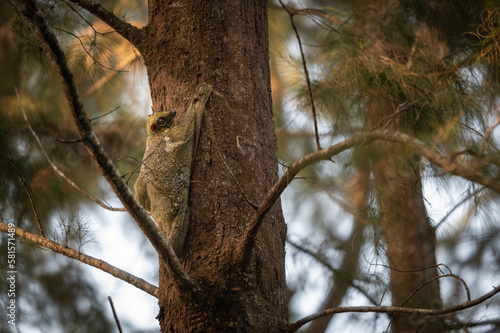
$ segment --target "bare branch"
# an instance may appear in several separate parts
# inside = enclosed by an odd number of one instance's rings
[[[237,245],[234,257],[237,260],[241,260],[242,264],[247,263],[258,231],[266,214],[282,193],[300,171],[306,167],[322,160],[328,160],[333,156],[353,147],[366,145],[376,140],[384,140],[397,142],[408,145],[415,149],[432,163],[441,168],[443,172],[455,175],[476,183],[483,185],[500,193],[500,181],[492,178],[476,170],[469,168],[465,165],[452,159],[442,155],[423,142],[416,138],[400,132],[385,130],[379,130],[364,134],[347,139],[328,148],[316,151],[303,157],[291,165],[288,169],[265,196],[251,220],[245,232]]]
[[[476,195],[477,196],[486,190],[487,190],[486,186],[478,189],[471,193],[469,193],[465,196],[457,203],[443,216],[439,222],[434,225],[434,227],[436,230],[451,216],[454,211],[460,207],[467,201],[471,199],[476,199]]]
[[[277,181],[271,189],[266,195],[262,201],[239,242],[236,249],[234,258],[242,263],[247,263],[252,249],[255,242],[255,238],[262,223],[264,217],[285,189],[292,181],[299,172],[306,167],[322,160],[328,160],[333,156],[353,147],[357,145],[364,145],[369,143],[377,138],[373,135],[366,134],[354,137],[343,141],[326,149],[318,150],[303,157],[291,165],[281,178]]]
[[[442,263],[426,267],[409,270],[401,270],[384,264],[372,263],[365,259],[365,261],[371,266],[379,266],[387,268],[387,269],[401,273],[411,273],[423,271],[431,269],[436,269],[444,275],[435,276],[427,281],[418,288],[412,292],[401,306],[404,306],[411,298],[415,294],[421,289],[433,281],[445,277],[451,277],[456,279],[461,282],[465,289],[467,294],[467,301],[471,301],[470,291],[469,287],[463,279],[459,276],[454,274],[450,268],[445,264]],[[444,274],[443,270],[440,268],[441,266],[446,268],[449,272],[448,274]]]
[[[320,253],[315,252],[310,249],[291,240],[287,238],[286,241],[289,244],[293,247],[302,252],[308,255],[324,266],[330,271],[335,274],[339,272],[339,269],[334,268]]]
[[[485,186],[494,190],[500,193],[500,181],[492,178],[484,174],[450,158],[448,158],[440,154],[420,140],[403,133],[383,130],[385,131],[376,131],[370,134],[376,135],[378,139],[389,140],[407,144],[411,146],[418,151],[427,159],[432,163],[441,168],[443,172],[452,174]]]
[[[281,332],[294,332],[304,325],[311,321],[324,316],[342,313],[397,313],[412,314],[432,316],[438,316],[452,313],[476,306],[487,300],[500,292],[500,286],[496,286],[493,290],[486,294],[471,301],[469,301],[453,306],[440,309],[429,309],[409,308],[386,306],[365,306],[341,307],[329,309],[303,318],[292,324],[286,326]]]
[[[32,194],[30,189],[19,170],[16,168],[14,164],[7,159],[4,155],[0,153],[0,156],[9,166],[17,175],[22,183],[28,195],[33,211],[36,220],[39,228],[40,234],[42,236],[44,236],[44,232],[41,223]]]
[[[68,64],[66,57],[53,33],[48,26],[44,16],[40,13],[34,0],[25,0],[25,10],[21,12],[13,0],[8,0],[11,5],[24,20],[26,24],[40,40],[41,46],[49,56],[61,81],[66,99],[80,136],[90,154],[115,193],[134,220],[149,240],[163,261],[167,262],[171,268],[176,282],[181,286],[192,292],[196,292],[200,289],[197,284],[186,272],[168,241],[145,210],[137,201],[113,162],[105,152],[92,127],[91,122],[84,108],[73,78],[73,74]]]
[[[317,115],[313,96],[309,73],[305,57],[303,50],[302,44],[298,30],[294,22],[293,18],[295,13],[289,10],[284,4],[281,0],[279,0],[280,4],[285,10],[289,14],[292,27],[295,33],[299,46],[302,62],[305,74],[312,111],[314,127],[315,131],[315,136],[317,148],[320,151],[321,147],[319,139],[319,134],[317,122]]]
[[[108,300],[112,309],[112,312],[119,331],[119,333],[123,333],[120,322],[115,309],[114,304],[111,297],[109,296],[108,295]]]
[[[14,227],[16,235],[30,242],[41,246],[54,252],[62,254],[70,258],[75,259],[81,262],[99,269],[142,290],[155,297],[158,298],[158,287],[155,286],[140,278],[98,259],[84,254],[75,250],[52,241],[48,238],[36,235],[26,231],[22,228]],[[13,225],[9,226],[7,223],[0,222],[0,232],[8,233],[9,228],[12,229]]]
[[[482,320],[478,322],[473,322],[461,323],[455,324],[457,325],[450,326],[450,328],[459,329],[465,328],[468,327],[476,327],[481,326],[492,325],[496,327],[496,328],[500,328],[500,320],[498,319],[495,319],[491,320]]]
[[[85,9],[101,20],[107,24],[123,37],[136,46],[144,40],[144,31],[118,18],[115,14],[101,6],[102,5],[91,0],[69,0],[72,2]]]
[[[85,196],[99,205],[104,208],[111,211],[128,211],[124,208],[114,208],[107,205],[98,199],[89,194],[81,188],[70,179],[53,163],[48,154],[44,148],[38,136],[32,127],[28,119],[23,106],[21,100],[20,96],[16,88],[16,92],[18,99],[18,101],[26,123],[27,123],[28,128],[34,137],[43,153],[49,164],[55,172],[69,184]]]
[[[403,304],[400,305],[403,306],[408,302],[409,302],[412,297],[428,284],[445,277],[451,277],[459,281],[464,287],[466,291],[467,297],[467,301],[470,302],[471,300],[470,294],[470,290],[468,286],[464,280],[459,276],[452,273],[449,273],[449,274],[434,276],[412,292],[403,303]]]

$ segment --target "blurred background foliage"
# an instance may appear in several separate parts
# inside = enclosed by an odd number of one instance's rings
[[[397,129],[416,136],[442,153],[498,179],[500,159],[498,145],[500,60],[500,4],[493,0],[418,1],[408,0],[305,0],[285,2],[301,39],[318,117],[320,141],[323,148],[359,133],[382,128]],[[283,205],[289,229],[287,256],[287,275],[290,292],[290,322],[324,308],[345,305],[390,305],[390,271],[382,265],[389,265],[381,222],[381,199],[372,168],[382,153],[373,146],[370,151],[355,149],[305,169],[284,194]],[[23,120],[16,88],[30,122],[54,162],[71,179],[93,196],[112,200],[112,194],[80,143],[63,142],[77,136],[57,79],[45,55],[6,3],[0,3],[0,153],[17,168],[32,190],[46,235],[85,252],[85,244],[93,241],[92,224],[85,215],[95,205],[59,178],[51,168]],[[132,186],[135,179],[132,174],[143,154],[145,135],[144,118],[150,111],[148,91],[144,89],[145,72],[138,52],[95,18],[65,1],[41,1],[42,6],[67,53],[85,105],[102,142]],[[444,263],[467,282],[473,298],[496,286],[500,263],[498,193],[441,172],[410,151],[401,153],[402,160],[412,159],[423,184],[424,215],[436,234],[437,263]],[[29,322],[44,332],[114,332],[110,310],[95,281],[90,280],[79,264],[24,243],[17,249],[20,321]],[[282,168],[316,149],[311,103],[296,35],[289,16],[278,1],[268,1],[274,114]],[[24,187],[10,166],[0,160],[0,215],[2,222],[11,222],[33,233],[39,233]],[[349,314],[321,320],[302,331],[319,332],[344,332],[359,330],[383,331],[389,327],[389,315]],[[447,321],[450,329],[489,332],[499,328],[498,297],[486,304],[463,312]],[[138,27],[146,24],[146,3],[130,1],[99,1],[104,6]],[[463,286],[455,279],[441,279],[441,302],[449,306],[466,300]],[[406,175],[408,166],[399,163],[397,172]],[[6,281],[0,280],[0,293],[5,294]],[[6,238],[1,237],[0,246],[5,254]],[[6,267],[4,256],[0,257],[1,267]]]
[[[332,0],[328,1],[285,1],[300,35],[309,72],[316,110],[319,114],[319,132],[323,148],[359,133],[384,128],[403,131],[419,138],[441,153],[497,179],[499,175],[498,128],[500,116],[498,101],[499,86],[500,6],[499,1],[399,1]],[[357,149],[334,157],[335,163],[323,162],[302,172],[284,197],[285,216],[289,225],[288,282],[291,292],[291,321],[312,312],[341,305],[390,305],[391,276],[388,269],[377,264],[390,265],[381,221],[384,198],[377,182],[377,161],[384,160],[388,147],[372,145],[369,150]],[[422,196],[425,207],[421,212],[437,235],[437,263],[444,263],[466,280],[473,295],[479,295],[487,290],[486,285],[498,284],[491,279],[499,272],[499,194],[446,174],[425,162],[414,152],[401,153],[393,152],[402,163],[396,163],[395,174],[401,178],[409,171],[419,173],[424,188]],[[312,108],[296,34],[292,28],[290,16],[278,1],[269,1],[273,98],[280,157],[285,163],[290,163],[315,149]],[[365,324],[371,332],[390,329],[389,316],[350,314],[315,322],[303,331],[323,332],[330,323],[330,332],[355,331]],[[498,330],[500,322],[496,312],[477,307],[448,320],[448,329],[463,331],[469,327],[482,332]],[[449,305],[464,301],[465,291],[457,281],[440,279],[442,303]],[[304,304],[316,292],[315,304],[306,310]],[[498,310],[499,301],[494,299],[489,305]],[[402,247],[411,249],[417,245],[402,243]],[[480,271],[483,278],[474,277]]]
[[[86,192],[104,201],[115,198],[81,143],[73,142],[78,136],[58,79],[46,55],[32,35],[21,22],[7,2],[1,2],[0,10],[0,153],[17,169],[31,189],[45,234],[50,238],[85,253],[85,245],[94,242],[93,228],[96,222],[89,220],[89,212],[95,209],[95,204],[66,183],[54,172],[28,128],[21,111],[20,101],[31,125],[40,138],[44,148],[57,167]],[[146,133],[143,120],[148,111],[149,99],[145,90],[145,77],[140,56],[134,48],[105,25],[86,12],[65,1],[38,1],[63,46],[75,75],[75,81],[83,99],[86,110],[103,145],[132,187],[135,177],[129,178],[142,157]],[[99,285],[90,278],[81,264],[18,240],[17,251],[17,287],[18,323],[38,328],[42,332],[116,332],[106,295],[100,295]],[[24,187],[11,166],[0,159],[0,218],[2,222],[14,224],[36,234],[40,234]],[[146,4],[142,1],[101,1],[101,4],[135,25],[142,26],[146,23]],[[2,318],[6,317],[7,297],[1,297]],[[0,283],[0,294],[6,295],[7,282],[3,278]],[[6,253],[7,237],[0,237],[1,252]],[[0,332],[10,331],[6,320],[1,319]],[[1,256],[0,267],[7,267],[7,256]],[[142,237],[138,231],[136,237]]]

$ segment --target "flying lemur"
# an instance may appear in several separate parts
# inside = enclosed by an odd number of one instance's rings
[[[139,175],[134,187],[136,197],[140,204],[151,213],[160,230],[165,236],[177,255],[181,257],[183,253],[184,244],[188,228],[189,218],[188,201],[191,169],[200,130],[202,116],[208,99],[212,91],[212,87],[205,83],[199,87],[197,95],[193,99],[182,122],[174,126],[173,121],[176,111],[158,111],[149,116],[147,123],[147,129],[148,135],[146,143],[146,149]]]

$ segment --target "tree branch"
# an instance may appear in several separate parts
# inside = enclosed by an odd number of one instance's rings
[[[199,289],[196,283],[186,272],[169,243],[145,210],[137,201],[113,162],[105,152],[92,127],[91,122],[84,108],[73,79],[73,74],[70,69],[65,55],[61,48],[55,36],[48,26],[44,16],[40,13],[34,0],[25,0],[25,9],[22,13],[13,1],[9,0],[11,5],[25,21],[27,25],[40,40],[41,46],[47,53],[56,70],[62,84],[66,100],[77,127],[81,139],[84,143],[88,151],[98,166],[115,193],[134,220],[149,240],[163,261],[167,262],[171,268],[177,283],[181,286],[195,292]]]
[[[474,170],[459,162],[455,161],[451,158],[445,157],[423,142],[416,138],[400,132],[396,132],[385,130],[381,131],[376,131],[371,134],[375,135],[379,139],[388,140],[408,144],[419,152],[432,163],[441,168],[443,172],[452,174],[485,186],[494,190],[500,193],[500,181],[490,177],[478,171]]]
[[[34,204],[34,199],[30,189],[28,185],[20,172],[13,163],[8,160],[4,155],[0,153],[0,158],[2,158],[16,174],[22,183],[27,193],[33,212],[39,228],[40,234],[42,236],[44,236],[44,233],[35,203]]]
[[[357,145],[365,145],[376,139],[373,135],[361,135],[343,141],[335,145],[325,149],[318,150],[303,157],[291,165],[281,178],[280,178],[266,195],[262,201],[239,242],[238,242],[234,258],[242,263],[248,263],[252,248],[255,242],[255,238],[262,223],[264,217],[285,189],[299,172],[306,167],[322,160],[328,160],[333,156],[353,147]]]
[[[347,139],[328,148],[316,151],[303,157],[291,165],[281,178],[276,183],[266,195],[259,206],[242,237],[236,247],[234,258],[242,264],[248,263],[251,252],[254,245],[256,236],[264,217],[285,189],[291,182],[298,173],[306,167],[322,160],[328,160],[333,156],[353,147],[366,145],[376,140],[384,140],[397,142],[408,145],[419,152],[432,163],[441,168],[443,172],[452,174],[485,186],[494,190],[500,193],[500,181],[490,177],[478,171],[469,168],[465,165],[452,159],[442,155],[426,144],[418,139],[403,133],[387,130],[377,130],[372,132],[360,135]]]
[[[452,214],[452,213],[460,207],[467,201],[472,199],[477,200],[477,196],[483,192],[488,188],[484,187],[483,187],[476,190],[472,193],[470,193],[470,192],[457,203],[443,216],[439,222],[435,223],[434,228],[435,229],[437,230]]]
[[[500,292],[500,286],[496,286],[493,290],[486,294],[471,301],[469,301],[453,306],[440,309],[429,309],[409,308],[386,306],[364,306],[340,307],[326,310],[303,318],[292,324],[286,326],[281,332],[294,332],[304,325],[311,321],[324,316],[342,313],[397,313],[412,314],[432,316],[438,316],[456,312],[473,307],[487,300]]]
[[[295,33],[299,46],[300,53],[306,79],[308,90],[312,111],[316,143],[317,149],[320,150],[321,148],[319,137],[319,133],[317,121],[317,116],[311,84],[309,73],[302,44],[298,30],[294,22],[293,18],[295,13],[289,10],[284,4],[281,0],[279,1],[284,10],[289,14],[292,27]]]
[[[14,227],[16,235],[30,242],[41,246],[54,252],[62,254],[70,258],[75,259],[81,262],[94,267],[134,286],[157,298],[158,298],[158,287],[155,286],[140,278],[98,259],[84,254],[75,250],[52,241],[48,238],[36,235],[26,231],[22,228]],[[14,226],[1,222],[0,223],[0,231],[7,233]]]
[[[98,18],[107,24],[123,37],[136,46],[144,40],[144,31],[122,20],[116,16],[113,12],[109,11],[103,7],[98,3],[91,0],[68,0],[73,3],[85,9]]]
[[[123,333],[123,331],[117,314],[115,309],[114,304],[111,297],[109,296],[108,295],[108,300],[112,309],[112,312],[119,331],[119,333]]]

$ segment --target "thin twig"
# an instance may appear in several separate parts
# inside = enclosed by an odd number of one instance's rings
[[[115,321],[117,325],[118,329],[120,333],[123,333],[120,322],[115,309],[111,296],[108,296],[108,300],[110,304]]]
[[[120,108],[120,106],[118,106],[116,107],[110,111],[109,111],[102,115],[100,115],[90,119],[91,122],[104,117],[114,112]]]
[[[20,172],[13,163],[8,160],[4,155],[0,153],[0,157],[8,164],[11,169],[15,172],[22,183],[28,195],[31,206],[36,220],[39,228],[40,234],[43,238],[44,237],[44,233],[38,213],[35,205],[33,196],[29,187],[25,180]]]
[[[463,284],[467,294],[467,302],[471,302],[470,294],[470,290],[468,286],[464,280],[460,277],[450,272],[450,274],[441,275],[435,276],[431,278],[416,289],[412,292],[400,306],[400,307],[404,307],[410,300],[411,298],[427,285],[441,278],[447,277],[451,277],[456,279],[462,283]],[[391,326],[392,321],[396,314],[394,313],[393,313],[390,319],[391,321],[388,325],[387,329],[384,331],[388,331],[390,326]],[[449,267],[443,264],[439,264],[439,265],[434,265],[434,267],[436,267],[440,265],[446,266],[450,271]],[[432,266],[428,268],[433,268]],[[405,272],[407,271],[403,271],[401,272]]]
[[[488,141],[488,139],[494,130],[500,123],[500,115],[497,115],[497,117],[495,123],[487,129],[480,147],[479,147],[477,155],[478,155],[478,157],[482,156],[483,153],[485,148]]]
[[[491,320],[484,320],[477,322],[460,323],[456,325],[452,326],[449,326],[450,328],[459,329],[466,327],[476,327],[480,326],[493,325],[497,328],[500,328],[500,319],[495,319]]]
[[[439,279],[446,277],[451,277],[458,280],[458,281],[462,283],[466,291],[467,297],[467,302],[470,302],[471,300],[470,294],[470,290],[468,286],[464,280],[459,276],[452,273],[448,274],[435,276],[430,279],[413,291],[401,305],[402,308],[407,302],[409,302],[412,297],[419,291],[427,285],[432,282]]]
[[[365,257],[365,261],[370,265],[375,266],[381,266],[400,273],[412,273],[419,272],[431,269],[436,269],[444,275],[436,276],[430,279],[418,288],[412,292],[412,293],[400,306],[404,306],[409,300],[415,294],[426,285],[435,280],[444,277],[452,277],[456,279],[462,283],[467,294],[467,301],[471,301],[470,290],[466,282],[459,276],[454,274],[451,269],[447,265],[442,263],[421,268],[409,270],[402,270],[383,264],[376,264],[370,263]],[[441,268],[441,266],[446,268],[449,273],[445,275]]]
[[[364,257],[365,262],[371,266],[380,266],[399,273],[412,273],[425,271],[431,269],[438,269],[442,274],[443,272],[440,268],[440,266],[446,267],[450,273],[452,273],[451,272],[448,266],[442,263],[425,267],[415,269],[407,270],[402,270],[392,267],[388,265],[376,263],[372,263],[367,260],[365,256]]]
[[[451,214],[463,204],[467,201],[472,198],[476,198],[476,196],[487,189],[486,187],[482,187],[472,192],[474,193],[470,193],[462,199],[444,215],[439,222],[435,224],[434,229],[438,229],[451,215]]]
[[[144,31],[124,21],[119,18],[112,12],[106,9],[100,4],[91,0],[69,0],[72,2],[85,9],[101,20],[107,24],[123,37],[136,46],[140,43],[144,41]]]
[[[84,43],[80,37],[75,34],[71,32],[58,27],[52,26],[50,27],[53,29],[58,30],[76,38],[80,43],[83,49],[88,56],[98,65],[110,71],[112,71],[118,73],[125,73],[128,71],[114,69],[103,64],[93,56],[89,50],[88,51]]]
[[[334,268],[326,259],[319,255],[319,253],[316,253],[309,249],[295,242],[294,242],[287,238],[286,242],[298,250],[307,254],[324,266],[333,273],[338,273],[338,269]]]
[[[139,171],[143,163],[143,161],[142,160],[138,161],[140,160],[133,158],[139,163],[132,171],[128,173],[129,174],[126,180],[127,185],[128,183],[135,173],[139,173]],[[124,174],[124,178],[127,175],[127,174]]]
[[[302,62],[305,74],[309,95],[311,104],[315,134],[317,149],[318,150],[322,149],[320,143],[319,137],[319,133],[317,121],[317,115],[315,106],[309,74],[300,36],[297,28],[295,24],[293,19],[294,13],[287,8],[281,0],[279,0],[280,4],[289,15],[292,27],[294,31],[298,42],[301,55]]]
[[[66,139],[56,138],[55,140],[60,142],[63,143],[71,144],[76,143],[81,143],[85,141],[82,139]]]
[[[318,150],[303,157],[296,162],[292,164],[268,192],[262,201],[251,220],[237,246],[235,253],[235,259],[242,264],[246,264],[251,253],[257,233],[263,221],[264,217],[285,189],[293,180],[298,173],[306,167],[322,160],[328,160],[333,156],[357,145],[362,144],[367,144],[376,139],[373,135],[367,134],[354,137],[343,141],[326,149]]]
[[[50,165],[54,171],[70,185],[85,196],[99,205],[104,208],[111,211],[128,211],[124,208],[114,208],[107,205],[98,199],[89,194],[78,186],[61,171],[53,162],[44,148],[40,139],[32,127],[27,117],[26,113],[22,104],[20,96],[16,88],[16,92],[18,99],[19,105],[28,128],[34,137],[38,144],[42,152]]]
[[[142,290],[158,299],[158,288],[144,280],[94,257],[89,256],[85,254],[53,241],[47,238],[30,233],[19,227],[15,227],[15,234],[20,237],[30,242],[41,246],[54,252],[62,254],[70,258],[75,259],[81,262],[99,269]],[[8,232],[9,228],[8,224],[0,222],[0,231],[6,233]]]
[[[280,331],[284,333],[296,332],[301,327],[311,321],[324,316],[337,314],[340,313],[393,313],[412,314],[432,316],[438,316],[452,313],[476,306],[484,302],[495,295],[500,292],[500,286],[498,286],[489,292],[471,301],[468,301],[457,305],[439,309],[431,309],[409,308],[386,306],[364,306],[342,307],[328,309],[301,319],[294,323],[287,326]]]
[[[86,19],[85,16],[76,9],[69,3],[65,0],[63,0],[61,1],[65,4],[77,15],[94,31],[94,35],[100,34],[89,20]]]

